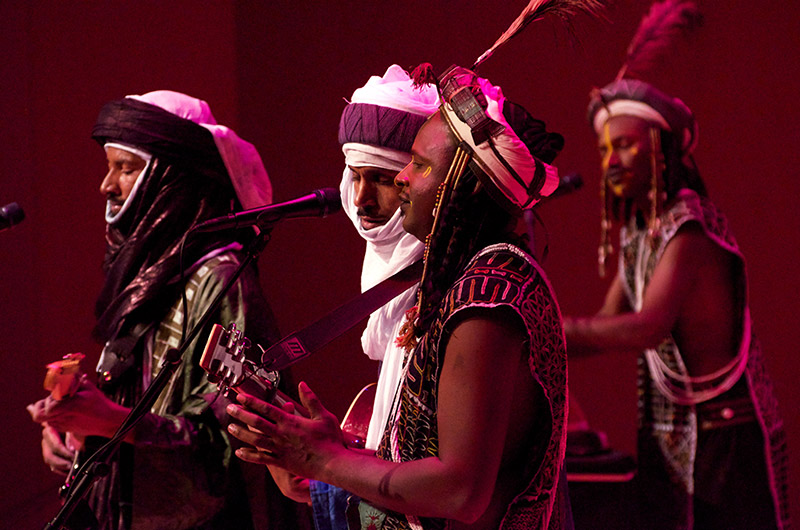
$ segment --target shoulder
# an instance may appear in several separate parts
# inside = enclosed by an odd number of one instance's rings
[[[541,310],[541,306],[551,307],[558,314],[558,309],[553,292],[541,268],[533,258],[519,247],[504,243],[490,246],[483,249],[472,259],[461,276],[449,291],[446,298],[447,308],[452,314],[468,307],[490,309],[503,307],[512,309],[521,315]],[[536,299],[536,304],[531,304],[531,299]]]
[[[203,261],[196,268],[192,275],[191,279],[199,281],[206,279],[226,279],[232,276],[240,265],[242,261],[239,249],[231,248],[214,255]]]
[[[532,256],[520,248],[511,244],[499,243],[485,248],[473,257],[467,266],[459,281],[472,277],[484,277],[499,278],[512,283],[522,283],[536,277],[541,276],[541,272]]]
[[[696,192],[689,190],[682,190],[676,197],[676,201],[664,217],[663,235],[664,243],[674,247],[676,242],[681,241],[680,246],[708,253],[717,253],[722,250],[742,258],[739,248],[729,226],[727,218],[714,204],[709,198],[700,196]]]

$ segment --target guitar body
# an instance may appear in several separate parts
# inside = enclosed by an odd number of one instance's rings
[[[371,417],[377,387],[377,383],[371,383],[363,388],[356,396],[350,405],[341,423],[341,427],[346,436],[350,438],[348,441],[351,446],[359,448],[364,448]]]
[[[86,357],[81,353],[71,353],[64,356],[61,360],[48,364],[43,387],[49,391],[51,395],[55,400],[60,401],[68,397],[72,396],[77,389],[81,373],[80,368],[80,362]]]

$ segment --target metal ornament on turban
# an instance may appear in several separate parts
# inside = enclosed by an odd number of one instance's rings
[[[458,141],[466,144],[472,153],[472,160],[480,169],[477,174],[495,200],[511,213],[518,215],[525,209],[530,209],[556,189],[559,181],[558,172],[556,168],[534,156],[531,151],[505,119],[503,106],[506,100],[500,87],[492,85],[489,81],[464,68],[455,66],[447,70],[439,79],[443,101],[441,108],[442,114]]]

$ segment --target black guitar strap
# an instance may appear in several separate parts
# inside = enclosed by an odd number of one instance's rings
[[[312,354],[354,326],[375,311],[403,292],[418,283],[422,274],[423,262],[419,260],[390,277],[302,329],[285,337],[264,351],[262,357],[263,368],[270,370],[281,370]]]

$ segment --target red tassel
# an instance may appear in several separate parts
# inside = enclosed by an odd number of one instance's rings
[[[404,349],[406,353],[410,353],[417,345],[416,327],[415,323],[418,317],[419,310],[418,306],[414,306],[405,312],[405,319],[402,325],[397,338],[395,340],[396,345]]]

